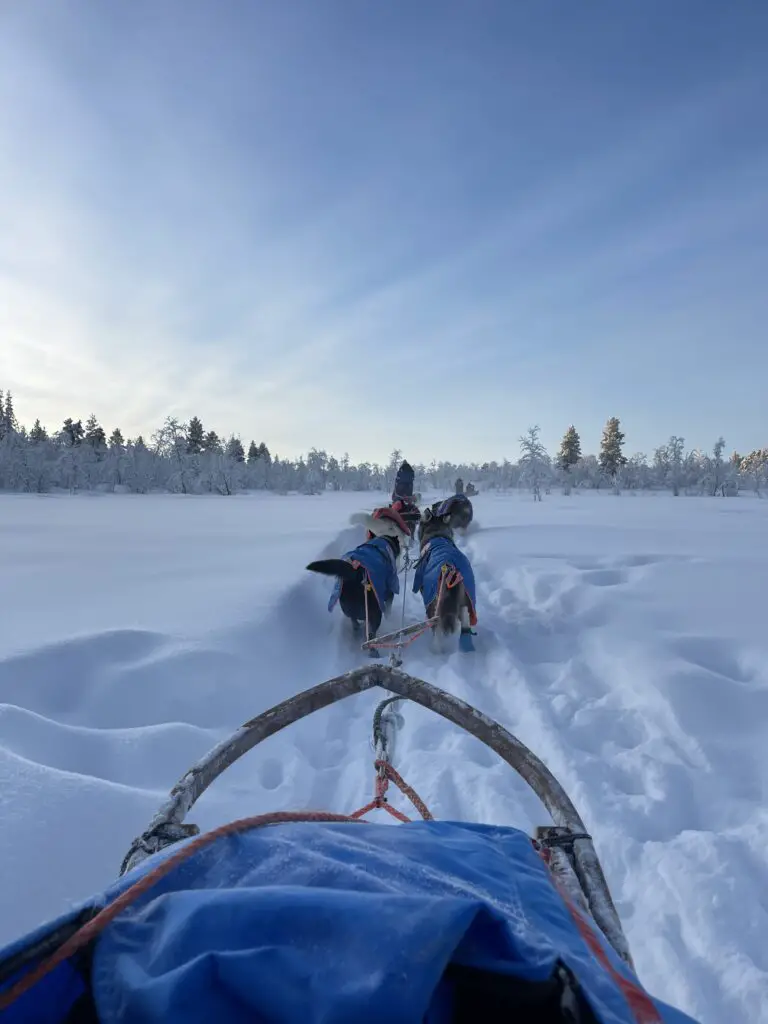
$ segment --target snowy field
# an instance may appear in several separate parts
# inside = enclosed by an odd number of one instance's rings
[[[474,501],[478,529],[465,540],[478,579],[478,653],[437,658],[422,639],[407,650],[405,668],[478,706],[520,736],[561,779],[594,836],[643,981],[651,991],[708,1024],[768,1021],[768,501],[590,494],[533,502],[526,496],[480,496]],[[7,941],[114,879],[126,849],[184,770],[234,727],[273,703],[361,661],[341,635],[340,615],[326,613],[329,582],[302,571],[321,552],[343,553],[359,536],[345,526],[350,513],[377,500],[369,495],[331,494],[316,498],[261,495],[230,498],[0,496],[0,942]],[[190,815],[203,828],[254,812],[311,807],[346,813],[366,802],[373,786],[369,724],[379,691],[337,705],[266,742],[223,776]],[[507,767],[479,743],[416,706],[405,705],[395,764],[438,817],[535,827],[547,816]],[[416,620],[423,610],[411,594],[408,615]]]

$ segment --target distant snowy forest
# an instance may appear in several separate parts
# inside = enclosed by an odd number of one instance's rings
[[[221,438],[214,430],[206,430],[198,416],[183,424],[170,416],[148,441],[143,437],[125,438],[118,427],[108,434],[93,415],[84,423],[67,418],[59,430],[50,432],[37,419],[29,429],[18,422],[11,393],[0,393],[0,490],[43,493],[56,490],[136,493],[163,492],[230,495],[247,490],[312,493],[330,490],[378,491],[391,489],[397,465],[407,453],[393,452],[387,465],[366,462],[354,465],[346,454],[339,458],[314,448],[300,459],[285,459],[270,451],[265,442],[244,444],[238,437]],[[617,417],[606,422],[597,455],[582,453],[581,439],[574,426],[567,428],[558,452],[550,455],[541,442],[539,427],[531,427],[518,441],[518,460],[464,464],[441,462],[415,466],[418,489],[452,492],[458,478],[480,490],[529,489],[535,500],[557,488],[566,493],[581,489],[606,490],[614,492],[668,490],[674,494],[735,496],[742,490],[760,496],[768,487],[768,447],[725,457],[725,441],[720,437],[708,453],[698,449],[686,450],[683,437],[672,436],[648,457],[645,453],[625,454],[625,439]]]

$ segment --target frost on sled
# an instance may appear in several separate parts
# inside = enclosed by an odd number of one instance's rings
[[[691,1018],[648,995],[640,982],[591,837],[567,794],[537,756],[500,725],[452,695],[387,665],[370,664],[303,692],[249,721],[188,771],[125,856],[118,881],[101,894],[0,952],[0,1012],[3,1022],[33,1024],[191,1024],[195,1022],[329,1024],[691,1024]],[[378,686],[390,692],[374,713],[375,781],[373,800],[350,814],[281,811],[229,823],[203,835],[184,819],[197,799],[226,768],[261,741],[320,708]],[[488,745],[532,786],[553,819],[532,837],[513,827],[438,821],[393,765],[394,737],[403,724],[409,701],[419,703]],[[391,782],[412,802],[423,820],[412,821],[387,798]],[[362,819],[381,809],[403,822],[394,828]]]

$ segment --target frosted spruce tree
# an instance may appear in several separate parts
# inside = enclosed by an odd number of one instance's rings
[[[227,457],[238,463],[245,463],[245,453],[243,445],[240,439],[232,435],[228,441],[226,446],[225,453]]]
[[[186,449],[188,454],[197,455],[203,451],[205,439],[205,435],[203,425],[200,419],[195,415],[188,423],[186,435]]]
[[[100,451],[106,448],[106,435],[104,430],[98,422],[95,414],[91,414],[86,423],[84,439],[94,450]]]
[[[521,471],[520,478],[521,483],[530,488],[535,501],[542,501],[541,490],[550,477],[551,466],[550,458],[545,448],[539,438],[540,428],[538,425],[529,428],[525,435],[519,438],[521,451],[520,464]]]
[[[121,453],[125,451],[125,441],[119,427],[116,427],[111,434],[108,442],[110,451],[114,453]]]
[[[7,390],[4,407],[2,401],[1,392],[0,395],[0,436],[4,436],[18,431],[19,425],[16,416],[11,392]]]
[[[598,461],[602,472],[609,477],[616,487],[616,477],[622,467],[626,464],[627,460],[622,451],[626,435],[620,430],[620,420],[616,417],[610,417],[604,427]]]
[[[563,475],[563,494],[569,494],[572,486],[571,473],[572,468],[578,463],[582,456],[580,437],[574,426],[570,425],[562,440],[559,452],[556,458],[556,465]]]
[[[32,443],[38,444],[48,440],[48,434],[44,426],[41,425],[39,418],[37,418],[29,434],[29,438]]]
[[[84,436],[84,432],[81,420],[73,421],[72,418],[67,418],[64,422],[59,436],[65,445],[72,447],[78,446],[82,441]]]
[[[202,448],[204,452],[215,454],[220,454],[223,450],[222,443],[216,431],[214,430],[210,430],[204,436]]]

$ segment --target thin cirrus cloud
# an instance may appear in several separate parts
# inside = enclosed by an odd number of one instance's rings
[[[257,439],[288,456],[316,446],[378,460],[397,446],[419,460],[515,457],[518,434],[537,421],[549,445],[574,421],[593,450],[606,416],[621,415],[632,449],[649,450],[671,432],[706,446],[722,431],[735,448],[765,444],[761,388],[768,362],[761,332],[768,306],[763,280],[768,234],[768,136],[762,110],[768,77],[758,43],[768,21],[762,9],[721,11],[684,2],[679,11],[651,2],[640,12],[612,5],[576,12],[545,2],[527,11],[499,3],[351,8],[344,3],[272,5],[180,3],[95,8],[75,2],[65,13],[35,0],[0,14],[0,384],[13,390],[22,419],[39,417],[50,426],[94,411],[106,425],[148,435],[168,413]]]

